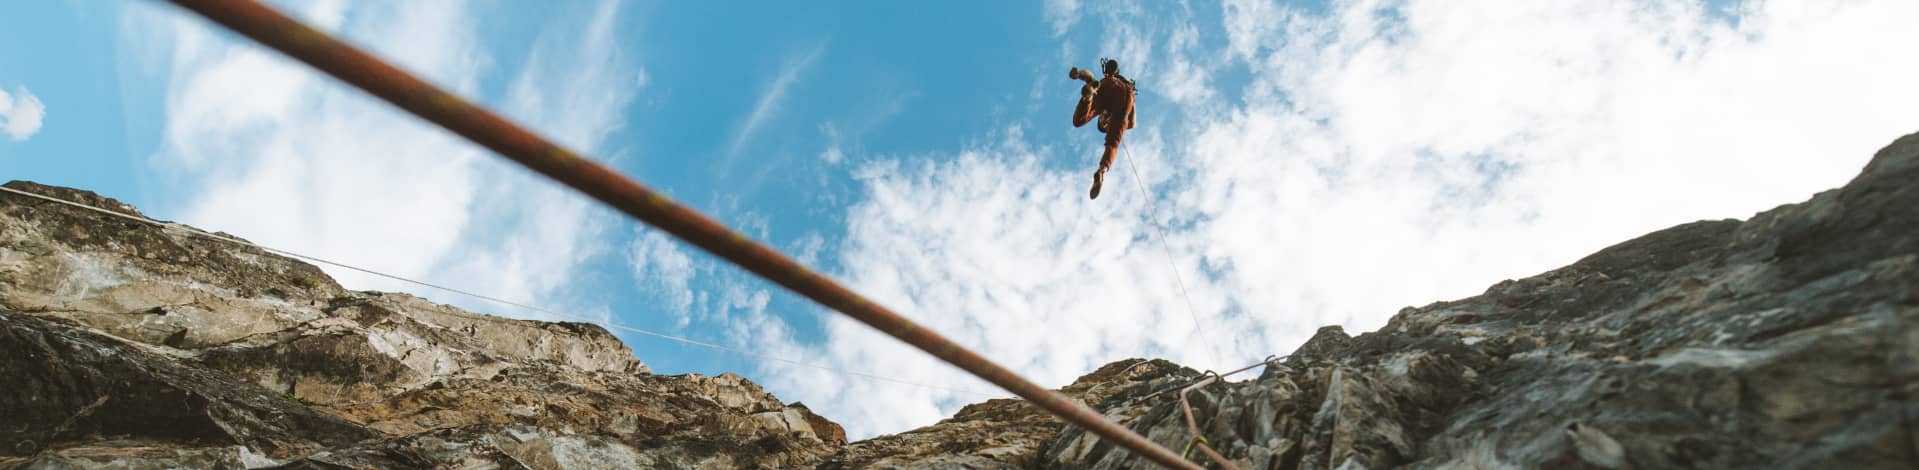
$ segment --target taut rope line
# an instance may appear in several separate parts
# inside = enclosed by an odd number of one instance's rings
[[[1151,194],[1144,185],[1128,148],[1121,144],[1122,150],[1126,152],[1127,164],[1142,195],[1148,203],[1149,212],[1162,245],[1167,256],[1168,261],[1189,313],[1195,325],[1195,334],[1199,335],[1206,344],[1208,353],[1216,364],[1218,360],[1217,346],[1204,334],[1202,324],[1192,302],[1191,298],[1179,269],[1159,218],[1156,212],[1156,207]]]
[[[175,4],[303,62],[601,202],[759,276],[842,313],[1018,395],[1050,413],[1149,460],[1171,468],[1196,469],[1200,467],[1159,444],[1108,419],[1090,407],[1053,390],[1047,389],[794,261],[788,257],[656,191],[358,49],[253,0],[172,0]]]

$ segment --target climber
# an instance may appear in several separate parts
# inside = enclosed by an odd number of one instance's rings
[[[1086,83],[1081,88],[1081,96],[1073,114],[1073,126],[1080,127],[1098,117],[1097,129],[1105,134],[1104,152],[1089,192],[1089,198],[1096,199],[1100,193],[1104,173],[1111,167],[1125,130],[1134,128],[1134,104],[1136,92],[1133,82],[1118,73],[1117,60],[1102,59],[1103,78],[1096,82],[1089,71],[1074,67],[1069,69],[1069,77]]]

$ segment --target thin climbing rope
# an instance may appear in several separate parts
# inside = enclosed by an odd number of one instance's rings
[[[809,269],[768,246],[755,241],[635,181],[360,50],[253,0],[170,0],[177,5],[305,63],[606,204],[757,275],[855,319],[997,385],[1063,419],[1151,461],[1173,468],[1199,469],[1170,450],[1107,419],[1088,406],[1039,385]]]
[[[799,361],[692,339],[549,309],[461,289],[395,275],[282,249],[274,248],[237,238],[196,230],[175,224],[39,194],[0,186],[0,191],[61,204],[160,227],[164,229],[179,227],[185,234],[256,249],[279,255],[337,267],[397,281],[430,288],[557,317],[602,325],[606,327],[705,348],[732,353],[756,359],[805,367],[878,381],[929,389],[983,396],[990,394],[969,390],[951,388],[915,382]]]
[[[1134,163],[1130,150],[1121,143],[1121,149],[1126,152],[1127,164],[1142,195],[1148,203],[1149,212],[1173,273],[1189,313],[1195,325],[1195,332],[1207,345],[1208,354],[1215,363],[1219,360],[1217,347],[1203,331],[1203,327],[1196,309],[1193,305],[1190,294],[1183,282],[1183,276],[1178,268],[1174,253],[1169,244],[1162,225],[1156,211],[1156,205],[1151,194],[1146,188]]]
[[[1238,466],[1210,447],[1210,442],[1199,430],[1188,399],[1188,394],[1194,390],[1218,382],[1223,382],[1225,378],[1263,365],[1270,366],[1279,359],[1275,356],[1269,356],[1260,362],[1222,374],[1207,371],[1206,378],[1181,389],[1178,395],[1180,406],[1191,437],[1187,445],[1188,452],[1195,447],[1199,448],[1208,458],[1227,470],[1238,470]],[[1187,453],[1182,453],[1183,458]]]

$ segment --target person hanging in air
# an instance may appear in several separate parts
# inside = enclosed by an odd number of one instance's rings
[[[1081,89],[1081,96],[1073,114],[1073,126],[1082,127],[1097,117],[1097,129],[1105,134],[1104,152],[1089,192],[1089,198],[1096,199],[1100,193],[1104,174],[1111,166],[1125,131],[1134,127],[1134,106],[1136,91],[1133,82],[1118,73],[1117,60],[1102,59],[1103,78],[1096,81],[1090,72],[1074,67],[1069,70],[1069,78],[1085,82]]]

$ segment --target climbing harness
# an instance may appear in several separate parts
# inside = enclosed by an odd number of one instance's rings
[[[1195,465],[1160,445],[1103,417],[1099,412],[1056,391],[1047,389],[815,272],[779,252],[594,161],[585,158],[495,114],[253,0],[172,0],[175,4],[325,72],[518,163],[759,276],[842,313],[999,386],[1074,425],[1084,429],[1149,460],[1171,468],[1198,469]]]

